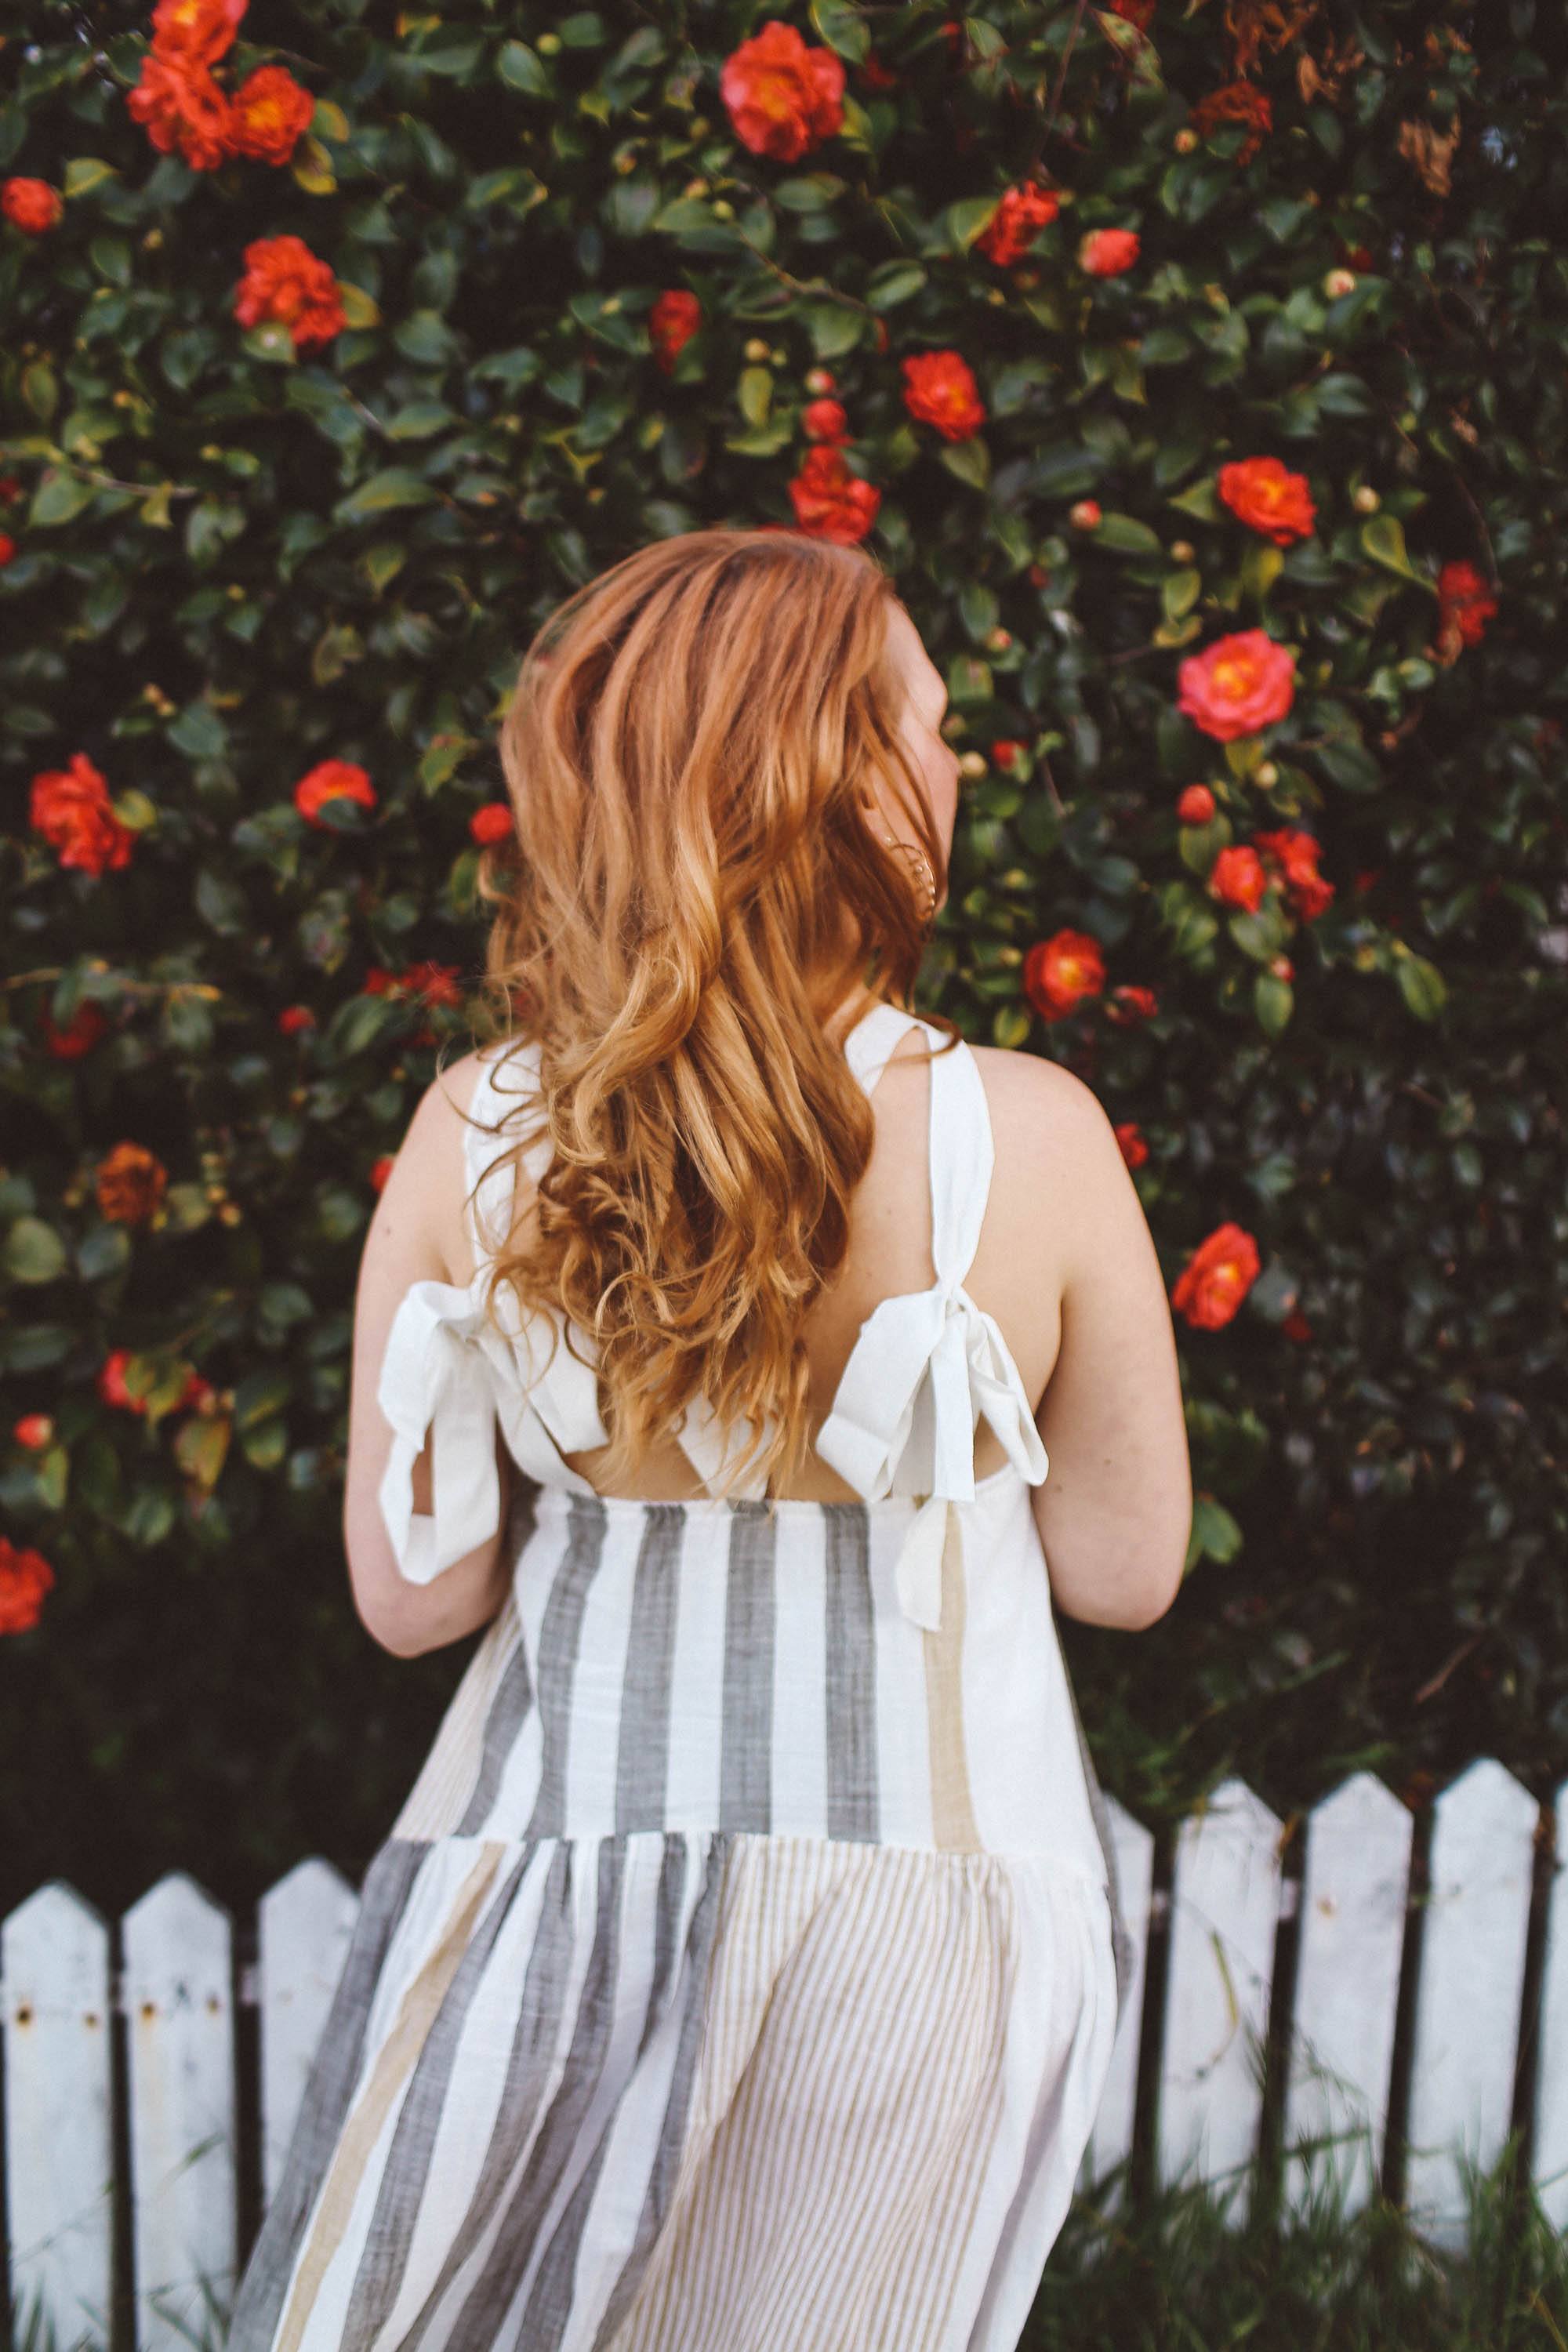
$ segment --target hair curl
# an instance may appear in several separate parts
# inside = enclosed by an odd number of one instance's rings
[[[904,690],[887,646],[893,583],[862,551],[783,531],[710,528],[644,546],[569,596],[529,644],[499,740],[516,835],[483,854],[478,890],[497,911],[487,943],[485,983],[505,1031],[541,1048],[536,1118],[503,1157],[513,1160],[546,1132],[552,1160],[490,1264],[485,1298],[507,1280],[523,1310],[562,1311],[594,1340],[609,1451],[600,1466],[614,1492],[700,1393],[726,1427],[749,1420],[752,1434],[731,1478],[761,1468],[769,1492],[799,1472],[813,1436],[803,1318],[843,1268],[851,1195],[871,1156],[872,1110],[826,1024],[860,986],[907,1006],[930,928],[903,866],[862,819],[861,799],[879,772],[908,808],[942,892],[945,863],[920,782],[897,736]]]

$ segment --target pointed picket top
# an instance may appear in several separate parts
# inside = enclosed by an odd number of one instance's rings
[[[1283,2124],[1287,2197],[1293,2210],[1303,2213],[1321,2193],[1337,2190],[1346,2211],[1359,2210],[1377,2185],[1384,2158],[1394,2030],[1406,1916],[1414,1820],[1409,1811],[1376,1776],[1363,1770],[1352,1776],[1311,1811],[1306,1827],[1295,1996]]]
[[[1436,1801],[1415,2002],[1408,2128],[1407,2197],[1414,2224],[1435,2244],[1456,2251],[1465,2243],[1468,2218],[1462,2168],[1465,2159],[1485,2169],[1495,2164],[1508,2135],[1520,2031],[1526,1940],[1539,1806],[1528,1790],[1497,1761],[1486,1758],[1473,1764]]]
[[[125,1916],[122,1925],[130,2084],[132,2218],[139,2352],[184,2352],[211,2326],[214,2306],[233,2299],[237,2258],[235,2061],[230,1923],[226,1914],[186,1873],[165,1874]]]
[[[314,1856],[299,1864],[263,1895],[258,1907],[259,2033],[264,2200],[269,2203],[281,2174],[283,2159],[357,1917],[360,1898],[336,1868]]]
[[[1261,2113],[1261,2062],[1268,2012],[1281,1880],[1281,1822],[1241,1780],[1232,1777],[1216,1788],[1205,1807],[1184,1822],[1178,1834],[1172,1894],[1170,1953],[1158,2116],[1159,2174],[1163,2182],[1193,2177],[1228,2190],[1227,2206],[1233,2221],[1240,2220],[1244,2203],[1237,2192],[1257,2147]]]
[[[1554,1803],[1555,1860],[1548,1900],[1534,2105],[1532,2179],[1544,2212],[1556,2231],[1568,2234],[1568,1783],[1558,1789]]]
[[[1105,2087],[1080,2168],[1079,2184],[1085,2190],[1129,2156],[1132,2146],[1152,1893],[1154,1843],[1152,1832],[1109,1795],[1105,1799],[1123,1916],[1134,1958],[1126,2000],[1121,2015]],[[1121,2201],[1119,2189],[1107,2191],[1104,2210],[1114,2210]]]
[[[5,2105],[11,2297],[19,2344],[34,2314],[49,2333],[38,2338],[70,2347],[88,2336],[107,2343],[110,2323],[112,2217],[110,1940],[107,1921],[67,1883],[57,1879],[37,1889],[0,1925],[0,1969],[5,1983]]]

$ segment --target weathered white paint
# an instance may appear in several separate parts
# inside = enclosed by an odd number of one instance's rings
[[[336,1870],[317,1857],[300,1864],[261,1898],[258,1907],[258,1993],[260,2011],[260,2081],[264,2199],[269,2202],[276,2189],[289,2139],[357,1917],[358,1895]]]
[[[1499,1763],[1485,1759],[1470,1767],[1437,1801],[1415,2016],[1406,2176],[1407,2204],[1422,2233],[1440,2248],[1458,2249],[1468,2234],[1463,2166],[1467,2158],[1485,2168],[1497,2161],[1507,2136],[1517,2053],[1537,1802]]]
[[[1154,1843],[1152,1833],[1109,1795],[1106,1800],[1122,1908],[1135,1958],[1126,2004],[1120,2021],[1105,2089],[1080,2170],[1079,2184],[1085,2190],[1126,2158],[1132,2150],[1142,2017],[1146,1972]],[[1122,2201],[1121,2181],[1104,2196],[1104,2209],[1111,2211]]]
[[[1256,2149],[1261,2109],[1261,2049],[1267,2028],[1281,1875],[1279,1820],[1243,1783],[1233,1778],[1215,1790],[1205,1810],[1182,1823],[1174,1859],[1165,2040],[1160,2082],[1157,2150],[1161,2180],[1196,2177],[1227,2196],[1232,2222],[1241,2219],[1240,2180]]]
[[[0,1927],[0,1964],[5,1984],[5,2120],[11,2304],[19,2344],[34,2313],[51,2333],[58,2352],[70,2352],[83,2341],[108,2342],[110,2296],[112,2161],[110,2112],[110,1958],[108,1926],[73,1889],[56,1880],[37,1890]]]
[[[215,2300],[228,2305],[236,2284],[237,2242],[234,2022],[231,1992],[231,1940],[228,1918],[187,1874],[165,1875],[125,1916],[123,1926],[131,2109],[131,2158],[138,2352],[184,2352],[213,2326]]]
[[[1568,2232],[1568,1784],[1558,1790],[1554,1809],[1555,1865],[1548,1900],[1541,2019],[1533,2118],[1533,2178],[1543,2210],[1556,2231]]]
[[[1375,2187],[1383,2162],[1414,1826],[1412,1814],[1374,1775],[1361,1771],[1315,1808],[1307,1823],[1300,1915],[1300,1942],[1283,2125],[1286,2196],[1293,2210],[1302,2211],[1327,2190],[1349,2210],[1359,2210]],[[1307,2154],[1304,2143],[1326,2141]]]

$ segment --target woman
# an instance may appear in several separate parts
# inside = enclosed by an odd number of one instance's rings
[[[415,1788],[365,1876],[357,1927],[283,2173],[237,2298],[231,2352],[998,2352],[1016,2345],[1068,2200],[1109,2063],[1126,1958],[1104,1826],[1051,1615],[1141,1628],[1163,1612],[1180,1582],[1192,1507],[1173,1335],[1153,1246],[1109,1120],[1089,1090],[1047,1059],[983,1047],[903,1009],[944,884],[958,787],[940,678],[888,580],[862,551],[776,531],[704,530],[643,548],[567,600],[529,649],[500,739],[517,842],[484,884],[498,909],[486,964],[513,1027],[431,1085],[379,1201],[359,1281],[344,1528],[355,1606],[378,1643],[410,1656],[487,1626]]]

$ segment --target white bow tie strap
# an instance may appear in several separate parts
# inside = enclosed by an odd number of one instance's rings
[[[1047,1475],[1047,1457],[1016,1367],[996,1323],[959,1284],[885,1299],[869,1318],[847,1365],[832,1412],[817,1436],[816,1453],[869,1500],[895,1492],[917,1496],[922,1503],[907,1532],[895,1571],[900,1603],[906,1616],[927,1630],[940,1631],[942,1559],[951,1509],[963,1528],[962,1506],[974,1500],[973,1435],[981,1417],[990,1424],[1022,1478],[1037,1485]]]
[[[377,1391],[377,1402],[395,1435],[377,1497],[400,1572],[411,1583],[425,1585],[495,1535],[500,1524],[500,1482],[494,1452],[494,1424],[499,1415],[507,1447],[524,1474],[584,1495],[595,1491],[563,1458],[563,1451],[581,1451],[608,1441],[598,1410],[596,1373],[570,1352],[562,1336],[547,1366],[526,1390],[521,1381],[516,1342],[499,1330],[485,1314],[483,1280],[478,1276],[468,1290],[432,1279],[415,1283],[401,1299],[388,1335]],[[413,1468],[434,1439],[430,1514],[414,1509]]]

